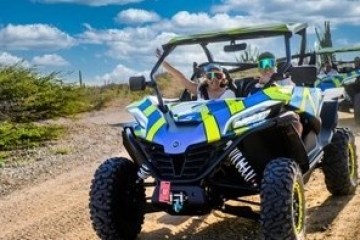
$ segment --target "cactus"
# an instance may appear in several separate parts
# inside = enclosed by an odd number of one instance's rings
[[[247,45],[249,46],[245,49],[245,51],[240,54],[239,57],[236,57],[236,61],[242,63],[255,63],[257,62],[258,54],[259,56],[259,51],[257,47],[252,47],[251,45]]]
[[[332,41],[331,34],[330,23],[329,21],[325,21],[324,24],[324,31],[321,35],[319,32],[317,28],[315,28],[315,30],[320,46],[320,48],[323,48],[332,47]],[[326,54],[322,54],[321,57],[321,62],[325,62],[326,60],[335,61],[335,55],[330,53]]]
[[[79,86],[83,86],[82,75],[82,73],[80,69],[79,71]]]

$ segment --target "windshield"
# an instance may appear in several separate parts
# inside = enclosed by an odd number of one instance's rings
[[[209,62],[204,51],[200,45],[183,45],[175,48],[164,60],[169,63],[175,68],[181,72],[186,78],[191,79],[193,72],[193,67],[194,63],[200,64],[198,63]],[[155,74],[158,85],[160,90],[163,97],[168,98],[175,98],[179,97],[184,89],[184,86],[178,81],[172,78],[170,74],[169,75],[161,65]],[[194,81],[198,81],[198,79],[193,79]]]
[[[258,39],[240,40],[235,41],[237,44],[244,43],[248,47],[244,50],[229,52],[224,52],[224,46],[230,44],[230,41],[208,43],[206,47],[211,54],[213,62],[217,63],[222,67],[230,71],[230,76],[234,79],[259,76],[257,65],[257,58],[260,53],[267,51],[272,52],[276,57],[278,59],[282,58],[281,62],[277,62],[278,67],[282,64],[286,63],[286,53],[285,40],[284,36],[278,36],[272,37]],[[203,48],[198,44],[178,45],[164,60],[168,62],[179,71],[187,78],[197,83],[201,82],[202,78],[194,78],[194,67],[210,62]],[[182,84],[171,77],[161,65],[155,74],[162,96],[166,98],[175,98],[179,97],[185,88]],[[290,50],[292,54],[298,54],[300,51],[301,36],[295,34],[291,39]],[[292,65],[297,65],[297,59],[293,59]]]

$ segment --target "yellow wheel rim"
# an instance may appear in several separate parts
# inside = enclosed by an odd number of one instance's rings
[[[303,229],[304,221],[304,196],[302,193],[301,185],[300,185],[298,181],[296,181],[293,187],[293,221],[294,227],[296,234],[300,234]]]
[[[355,171],[356,171],[355,167],[355,163],[356,159],[355,158],[355,154],[354,149],[351,143],[348,144],[349,154],[349,174],[351,179],[353,179],[355,176]]]

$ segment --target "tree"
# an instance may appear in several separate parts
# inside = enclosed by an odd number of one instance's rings
[[[315,29],[317,37],[319,42],[320,48],[323,48],[332,47],[332,41],[331,34],[330,23],[329,21],[325,21],[324,24],[324,30],[321,35],[316,27]],[[322,54],[321,57],[321,62],[325,62],[327,60],[335,61],[335,55],[330,53],[327,54]]]

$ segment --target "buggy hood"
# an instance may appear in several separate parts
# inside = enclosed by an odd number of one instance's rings
[[[143,139],[163,146],[166,153],[176,154],[184,152],[189,146],[204,143],[212,143],[224,139],[240,135],[252,128],[258,126],[265,121],[269,114],[272,107],[281,104],[287,105],[299,112],[306,112],[311,115],[317,116],[321,100],[321,91],[315,88],[291,87],[281,87],[277,86],[262,90],[244,99],[239,98],[220,100],[194,101],[188,102],[170,103],[166,105],[170,111],[165,113],[160,110],[156,102],[148,97],[143,99],[128,106],[127,110],[133,115],[136,120],[134,127],[134,132],[136,136]]]

